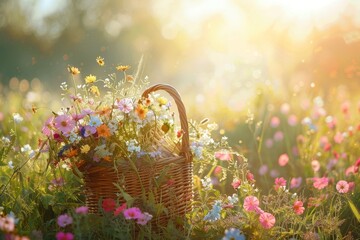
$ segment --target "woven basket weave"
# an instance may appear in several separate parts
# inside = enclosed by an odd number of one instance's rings
[[[119,166],[115,169],[111,166],[107,167],[103,166],[93,166],[89,168],[80,169],[83,174],[86,203],[91,213],[98,213],[99,203],[100,198],[117,198],[118,188],[113,184],[121,182],[126,193],[133,197],[139,197],[143,194],[147,195],[151,192],[154,196],[156,203],[160,203],[167,208],[168,213],[151,213],[156,215],[152,221],[154,224],[163,225],[167,223],[168,219],[174,216],[184,216],[191,208],[191,201],[193,196],[192,187],[192,156],[190,151],[188,125],[186,113],[184,105],[177,91],[172,86],[160,84],[147,88],[141,96],[146,98],[152,92],[160,90],[164,90],[174,99],[177,106],[182,130],[184,131],[179,153],[174,150],[165,149],[165,143],[160,149],[166,151],[165,157],[159,158],[151,165],[146,164],[139,159],[136,164],[137,173],[131,164],[126,164]],[[171,180],[171,184],[164,184],[157,187],[155,182],[161,173],[166,171]],[[151,135],[151,141],[161,143],[162,137],[157,134],[156,128]],[[157,150],[160,147],[156,146]]]

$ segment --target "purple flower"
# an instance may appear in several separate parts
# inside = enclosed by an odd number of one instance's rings
[[[61,227],[66,227],[68,225],[72,224],[73,220],[72,217],[67,214],[62,214],[64,215],[60,215],[57,220],[58,225]]]
[[[82,214],[86,215],[88,213],[88,209],[90,209],[86,206],[83,206],[76,208],[75,211],[77,214]]]

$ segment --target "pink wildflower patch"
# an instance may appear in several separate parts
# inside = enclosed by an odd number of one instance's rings
[[[278,164],[283,167],[284,166],[286,166],[289,161],[289,156],[285,153],[281,155],[280,156],[278,160]]]
[[[317,178],[318,177],[314,178],[313,179],[313,186],[317,189],[322,189],[328,186],[329,180],[327,177]]]
[[[266,212],[263,212],[261,215],[260,213],[259,220],[261,224],[265,229],[269,229],[273,227],[274,226],[276,221],[275,217],[271,214]]]
[[[336,188],[339,193],[347,193],[349,190],[349,186],[348,182],[344,180],[340,180],[336,185]]]
[[[244,203],[243,206],[246,211],[256,211],[258,209],[259,205],[259,201],[257,197],[253,196],[248,196],[244,199]]]
[[[298,215],[304,214],[303,213],[305,209],[303,206],[303,202],[298,200],[294,202],[293,207],[294,212]]]
[[[142,215],[142,213],[140,209],[136,207],[132,207],[132,208],[127,209],[123,211],[123,212],[125,219],[139,219]]]
[[[73,240],[74,238],[73,234],[72,233],[58,232],[56,235],[56,240]]]

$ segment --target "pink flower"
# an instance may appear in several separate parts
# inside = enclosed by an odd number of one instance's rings
[[[339,144],[344,140],[343,134],[339,132],[338,131],[334,137],[334,141]]]
[[[222,167],[220,166],[216,166],[214,170],[214,174],[220,174],[222,171]]]
[[[238,189],[241,184],[241,180],[237,179],[236,179],[230,184],[232,185],[234,189]]]
[[[244,199],[244,203],[243,206],[246,211],[256,211],[259,206],[259,201],[257,197],[253,196],[248,196]]]
[[[356,170],[357,167],[353,165],[349,167],[345,170],[345,175],[348,176],[351,174],[355,174],[357,169]]]
[[[104,199],[102,202],[102,207],[105,212],[110,212],[114,211],[116,204],[115,200],[110,198],[106,198],[108,199]]]
[[[118,101],[117,102],[118,107],[122,112],[127,113],[131,112],[134,108],[132,100],[129,98],[125,98]]]
[[[86,206],[82,206],[77,208],[76,207],[75,212],[78,214],[84,214],[84,215],[88,213],[88,207]]]
[[[320,168],[320,164],[318,160],[312,160],[311,165],[314,172],[318,172]]]
[[[278,164],[283,167],[284,166],[286,166],[289,161],[289,156],[285,153],[281,155],[280,156],[278,160]]]
[[[56,235],[56,239],[59,240],[73,240],[74,238],[73,234],[72,233],[58,232]]]
[[[73,120],[77,122],[84,118],[86,116],[83,114],[72,114],[72,116]]]
[[[84,137],[87,137],[96,133],[97,129],[96,127],[87,125],[87,126],[84,127]]]
[[[292,178],[290,184],[290,188],[297,188],[301,185],[302,181],[302,178],[300,177],[296,178]]]
[[[11,216],[8,215],[4,217],[0,216],[0,230],[2,230],[6,232],[11,232],[15,230],[15,218]]]
[[[283,132],[282,131],[278,131],[276,132],[275,132],[274,136],[274,140],[278,142],[283,140],[284,136]]]
[[[267,139],[265,142],[265,144],[267,148],[271,148],[272,147],[274,143],[272,139]]]
[[[53,123],[54,117],[51,117],[47,119],[42,129],[42,133],[47,136],[51,136],[52,134],[52,130],[51,130],[53,127]]]
[[[294,202],[293,207],[294,212],[298,215],[304,214],[303,213],[305,209],[303,206],[303,202],[298,200]]]
[[[320,178],[313,178],[313,186],[318,189],[322,189],[326,187],[327,185],[328,187],[329,179],[327,177],[324,177]]]
[[[271,118],[270,123],[271,127],[274,128],[278,127],[280,124],[280,119],[277,117],[275,116]]]
[[[296,126],[298,122],[298,119],[296,115],[293,114],[289,116],[288,119],[288,124],[291,126]]]
[[[142,215],[142,213],[140,209],[136,207],[132,207],[132,208],[127,209],[123,211],[123,212],[125,219],[139,219]]]
[[[355,187],[355,183],[353,182],[348,182],[349,188],[349,192],[353,191]]]
[[[347,115],[349,113],[350,103],[348,101],[344,102],[341,106],[341,109],[343,113],[343,114]]]
[[[63,133],[67,133],[71,132],[74,128],[76,123],[75,122],[71,117],[72,116],[64,115],[58,115],[54,120],[54,124],[55,128],[59,130]]]
[[[146,225],[148,221],[150,221],[153,217],[153,216],[146,212],[145,212],[138,218],[137,223],[141,225]]]
[[[286,186],[286,180],[282,177],[280,178],[276,178],[275,181],[275,190],[277,190],[281,187]]]
[[[260,213],[259,220],[261,224],[265,229],[269,229],[273,227],[274,226],[276,221],[274,216],[272,214],[265,212],[264,211],[261,215]]]
[[[264,165],[260,166],[258,173],[259,171],[259,175],[265,175],[266,174],[268,170],[268,166],[267,165]]]
[[[339,193],[347,193],[349,190],[349,185],[347,181],[341,180],[336,184],[336,188]]]
[[[253,183],[255,182],[254,176],[251,172],[247,172],[246,177],[248,181],[248,182]]]
[[[57,222],[60,227],[66,227],[68,225],[72,224],[73,220],[71,216],[67,214],[62,214],[64,215],[60,215],[57,219]]]
[[[231,153],[230,153],[226,151],[218,151],[220,152],[215,152],[214,157],[215,155],[215,159],[216,158],[223,161],[228,161],[232,159]]]
[[[126,203],[123,203],[122,205],[115,209],[114,214],[114,216],[117,216],[126,209]]]

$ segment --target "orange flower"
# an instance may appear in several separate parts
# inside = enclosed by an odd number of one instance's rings
[[[143,104],[138,104],[135,110],[135,111],[139,118],[143,120],[144,118],[145,120],[146,115],[148,111],[149,110],[142,105]]]
[[[70,149],[65,152],[65,156],[69,158],[76,156],[78,153],[76,149],[72,148]]]
[[[104,124],[103,124],[98,127],[97,128],[97,132],[99,137],[103,137],[106,138],[110,136],[111,136],[110,130],[108,126]]]
[[[133,82],[134,81],[134,77],[131,75],[126,75],[126,80],[129,82]]]
[[[106,156],[102,158],[104,160],[108,162],[111,162],[111,160],[110,156]]]
[[[109,115],[111,111],[111,108],[107,106],[108,107],[104,107],[98,111],[96,113],[102,116],[107,115]]]

